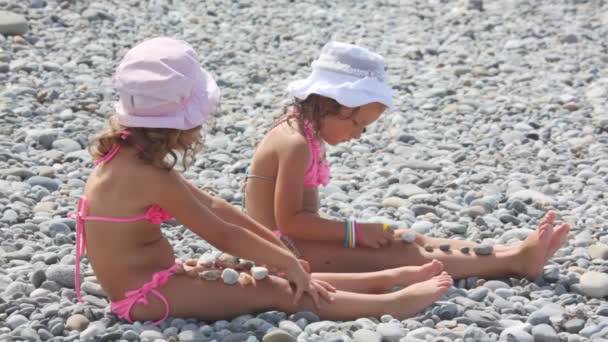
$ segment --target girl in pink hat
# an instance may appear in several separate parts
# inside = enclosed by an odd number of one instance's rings
[[[516,246],[495,246],[491,252],[469,241],[428,237],[407,229],[392,229],[388,224],[366,223],[353,219],[327,218],[319,214],[319,186],[327,185],[330,177],[329,163],[325,156],[325,147],[358,138],[393,104],[391,90],[385,78],[383,57],[359,46],[336,42],[331,42],[324,46],[319,58],[312,63],[312,72],[308,78],[290,83],[287,90],[295,99],[271,128],[257,147],[243,186],[246,212],[254,219],[273,230],[298,256],[308,261],[313,270],[321,272],[367,272],[407,265],[423,265],[433,260],[439,260],[454,279],[470,276],[485,277],[519,276],[534,279],[541,273],[546,262],[566,240],[570,228],[566,223],[554,228],[555,213],[549,212],[540,223],[538,229]]]
[[[75,289],[80,300],[81,258],[85,252],[97,279],[111,302],[111,310],[125,320],[153,321],[157,325],[169,316],[194,317],[206,320],[226,319],[241,314],[270,309],[292,312],[310,310],[327,319],[350,319],[387,313],[400,318],[411,316],[442,296],[452,284],[452,279],[442,271],[439,263],[429,264],[423,272],[406,267],[372,273],[354,274],[309,274],[307,263],[297,258],[270,230],[256,222],[231,205],[202,191],[174,170],[177,165],[188,168],[201,146],[201,127],[219,102],[219,90],[214,80],[200,65],[193,49],[185,42],[168,38],[155,38],[137,45],[126,54],[114,75],[113,84],[120,96],[108,128],[92,140],[89,148],[95,164],[75,212],[69,215],[77,221]],[[276,270],[285,276],[271,276],[256,281],[245,273],[240,274],[237,283],[199,278],[200,268],[186,269],[176,261],[172,247],[161,231],[161,223],[173,218],[219,249]],[[396,285],[405,286],[416,284],[395,292],[388,291]]]

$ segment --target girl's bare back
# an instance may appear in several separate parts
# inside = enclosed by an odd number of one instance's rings
[[[124,223],[89,221],[85,226],[87,253],[90,262],[101,285],[111,300],[121,299],[126,291],[141,286],[153,273],[171,266],[175,261],[174,253],[168,241],[163,235],[159,226],[145,220]],[[131,217],[143,214],[153,203],[146,202],[147,194],[153,173],[163,172],[170,176],[166,170],[157,170],[137,159],[132,148],[123,147],[120,153],[109,162],[94,169],[85,187],[85,194],[90,206],[89,215],[109,217]]]

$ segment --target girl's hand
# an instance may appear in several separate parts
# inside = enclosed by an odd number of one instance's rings
[[[309,264],[306,260],[300,259],[298,259],[298,261],[302,267],[306,272],[311,273],[310,265]]]
[[[365,247],[378,248],[387,246],[391,244],[394,239],[393,233],[390,229],[385,231],[382,224],[360,224],[359,234],[358,241]]]
[[[288,280],[296,286],[296,292],[294,298],[294,304],[298,303],[304,292],[307,292],[311,297],[316,308],[321,308],[321,301],[331,302],[333,301],[333,297],[329,295],[329,292],[334,292],[335,288],[331,285],[325,282],[319,280],[311,279],[310,275],[303,267],[300,260],[296,260],[293,266],[288,268],[285,272],[285,274]],[[306,266],[307,262],[305,262]]]

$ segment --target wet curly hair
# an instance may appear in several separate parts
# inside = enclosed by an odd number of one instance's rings
[[[196,154],[204,149],[203,140],[203,133],[200,125],[188,130],[184,130],[164,128],[151,128],[127,127],[120,124],[116,118],[112,116],[109,121],[109,125],[99,134],[92,138],[88,146],[88,150],[94,160],[100,159],[109,152],[115,144],[130,144],[138,147],[138,158],[151,165],[170,171],[175,167],[179,160],[177,152],[183,152],[182,165],[185,171],[194,161]],[[123,133],[128,130],[132,135],[124,139],[122,137]],[[138,143],[133,140],[142,141],[145,143]]]

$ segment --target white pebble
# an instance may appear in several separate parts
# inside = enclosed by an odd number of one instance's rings
[[[257,280],[261,280],[267,277],[269,273],[268,269],[267,269],[264,267],[252,267],[251,270],[251,275]]]
[[[227,268],[222,271],[221,277],[225,284],[229,285],[233,285],[237,282],[239,277],[239,273],[233,269],[229,268]]]

